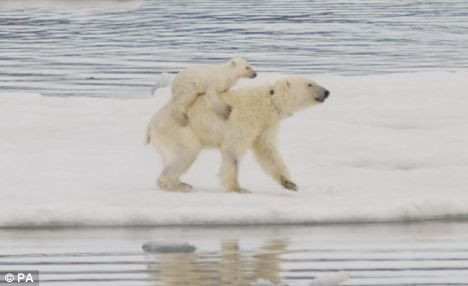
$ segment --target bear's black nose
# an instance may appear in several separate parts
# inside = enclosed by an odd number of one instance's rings
[[[331,93],[327,90],[326,89],[324,93],[325,97],[326,99],[329,95]]]
[[[255,71],[252,76],[252,78],[254,78],[258,75],[257,74]]]

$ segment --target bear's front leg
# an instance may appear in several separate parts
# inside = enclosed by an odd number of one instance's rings
[[[298,187],[290,178],[289,172],[278,151],[276,144],[276,136],[277,128],[267,129],[254,141],[253,148],[254,153],[258,161],[266,172],[269,174],[277,181],[286,189],[293,191],[297,191]]]
[[[224,188],[226,192],[248,193],[252,193],[248,190],[240,187],[238,181],[238,157],[233,152],[225,151],[222,154],[222,161],[220,173],[221,181]]]

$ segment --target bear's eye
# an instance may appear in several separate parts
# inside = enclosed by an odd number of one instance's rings
[[[313,86],[310,82],[308,85],[308,87],[312,87]]]
[[[247,70],[251,69],[249,68],[251,67],[246,67]]]

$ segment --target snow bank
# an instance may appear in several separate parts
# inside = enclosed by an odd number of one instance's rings
[[[158,75],[155,83],[151,91],[151,94],[154,95],[158,92],[159,89],[165,88],[170,86],[175,75],[176,74],[164,73],[160,73],[162,74]]]
[[[468,72],[441,72],[350,77],[323,75],[312,77],[331,91],[331,97],[324,105],[306,110],[283,122],[280,137],[282,153],[300,190],[296,193],[284,190],[263,173],[250,154],[242,161],[240,181],[243,186],[253,191],[251,195],[227,194],[222,192],[218,179],[219,155],[216,151],[203,152],[183,180],[195,185],[195,191],[186,195],[156,190],[156,178],[161,169],[160,159],[153,149],[142,145],[147,122],[169,97],[167,88],[158,89],[156,97],[145,99],[54,98],[31,94],[0,95],[0,226],[106,225],[243,224],[353,222],[398,221],[450,218],[464,218],[468,216]],[[247,84],[274,80],[282,75],[264,75],[258,80],[241,82]]]

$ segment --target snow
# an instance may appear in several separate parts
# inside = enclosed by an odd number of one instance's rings
[[[158,75],[155,83],[151,91],[151,94],[156,94],[156,92],[160,89],[164,88],[169,87],[171,83],[173,78],[174,78],[174,74],[166,73],[160,73],[162,74]]]
[[[216,150],[206,151],[201,155],[183,179],[196,188],[188,194],[166,192],[156,189],[156,179],[162,167],[158,153],[143,144],[146,125],[149,119],[169,98],[169,88],[158,89],[155,96],[143,99],[84,98],[80,97],[45,97],[38,94],[0,94],[0,210],[0,226],[142,225],[328,223],[397,221],[464,218],[468,217],[468,72],[459,71],[358,76],[316,75],[311,77],[331,91],[331,98],[321,106],[304,110],[283,122],[280,134],[280,149],[299,189],[297,193],[284,190],[263,172],[250,154],[242,161],[240,183],[254,194],[228,194],[223,192],[218,181],[219,154]],[[259,79],[241,82],[251,85],[274,80],[285,75],[263,74]]]

